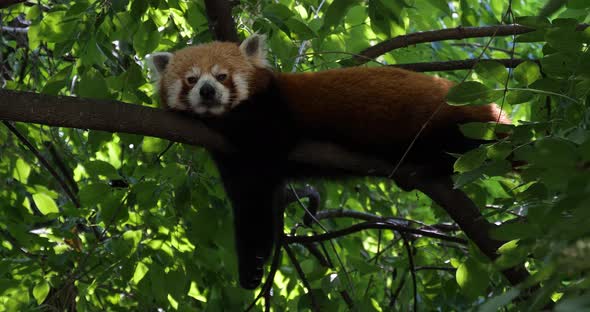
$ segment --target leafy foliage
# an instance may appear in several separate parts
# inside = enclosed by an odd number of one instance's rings
[[[402,0],[262,1],[244,0],[234,8],[241,37],[255,31],[268,35],[273,64],[282,71],[312,71],[339,67],[353,54],[387,38],[412,32],[455,27],[499,24],[508,10],[518,17],[517,21],[537,30],[520,36],[472,39],[461,42],[442,41],[395,50],[385,54],[369,65],[467,59],[481,55],[485,59],[514,57],[533,59],[509,71],[494,61],[480,61],[474,70],[438,73],[459,82],[448,98],[457,105],[474,105],[497,101],[516,124],[512,126],[469,124],[462,127],[468,137],[499,140],[457,157],[455,182],[480,206],[487,219],[500,225],[492,233],[494,238],[505,241],[498,260],[491,263],[476,247],[383,230],[366,230],[318,246],[331,265],[322,265],[304,245],[291,245],[322,311],[348,310],[351,303],[359,311],[410,310],[415,304],[423,311],[438,310],[536,310],[554,300],[558,311],[579,311],[588,306],[590,239],[589,216],[590,192],[590,140],[588,106],[590,95],[590,27],[580,31],[577,24],[590,21],[588,0],[571,1],[551,20],[534,16],[543,4],[535,1],[479,1]],[[6,127],[0,126],[0,261],[0,312],[52,306],[63,310],[68,304],[80,310],[244,310],[256,294],[237,288],[231,213],[213,164],[203,149],[135,135],[20,124],[15,126],[57,170],[80,204],[72,200],[57,181]],[[118,100],[141,105],[158,105],[144,60],[145,54],[212,40],[203,2],[169,0],[59,1],[41,0],[33,4],[21,3],[0,11],[1,26],[27,30],[23,32],[0,30],[0,82],[7,89]],[[322,209],[350,209],[378,216],[395,216],[412,225],[442,225],[452,221],[428,198],[419,192],[403,192],[387,180],[359,179],[350,181],[312,181],[323,196]],[[277,310],[303,310],[312,308],[314,303],[289,259],[283,256],[270,304]],[[523,287],[512,287],[503,278],[500,270],[524,263],[532,277],[524,284],[542,283],[525,301],[514,301]],[[303,218],[303,210],[296,204],[286,209],[286,232]],[[349,218],[321,220],[328,230],[342,229],[357,222]],[[515,174],[511,169],[512,160],[523,164]],[[297,234],[312,233],[311,229],[297,229]],[[448,234],[462,236],[451,226]],[[411,275],[416,276],[415,294]]]

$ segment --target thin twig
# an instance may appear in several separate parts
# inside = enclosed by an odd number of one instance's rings
[[[413,257],[412,248],[410,244],[409,240],[403,233],[402,235],[402,239],[408,255],[409,269],[410,274],[411,274],[413,285],[413,296],[414,300],[413,311],[417,312],[418,308],[418,304],[417,283],[416,278],[415,267]]]
[[[386,229],[396,231],[403,233],[410,233],[427,237],[430,237],[462,244],[467,244],[466,240],[459,238],[443,234],[425,230],[421,230],[383,222],[363,222],[341,230],[333,231],[328,233],[309,236],[293,236],[287,235],[284,240],[288,243],[307,243],[324,241],[344,236],[364,230],[371,229]]]
[[[389,307],[392,308],[395,306],[395,303],[405,283],[406,277],[406,272],[404,272],[401,276],[400,281],[397,288],[392,292],[390,300]],[[395,276],[397,272],[396,268],[393,273],[392,272],[393,278],[392,285],[395,280]]]
[[[46,170],[50,171],[49,172],[58,183],[62,189],[74,204],[76,207],[80,207],[80,203],[76,196],[70,189],[67,184],[63,179],[45,158],[36,147],[9,122],[4,120],[3,119],[3,124],[19,139],[21,143],[27,147],[35,156]]]
[[[293,252],[287,243],[282,246],[285,250],[300,278],[304,286],[308,291],[311,301],[312,306],[312,310],[316,311],[320,311],[320,307],[311,287],[311,285],[305,275],[301,267],[299,262],[296,258]]]
[[[164,150],[161,151],[156,157],[156,158],[159,162],[163,156],[176,142],[170,141]]]
[[[54,161],[58,168],[61,172],[63,177],[65,178],[73,193],[77,194],[79,190],[78,186],[73,177],[73,173],[71,169],[67,166],[62,158],[57,151],[54,144],[49,141],[43,143],[51,155]]]
[[[456,270],[456,268],[450,267],[430,266],[416,266],[414,269],[414,271],[429,270],[435,270],[444,271],[455,272]]]

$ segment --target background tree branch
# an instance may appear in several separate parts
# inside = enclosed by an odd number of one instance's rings
[[[539,60],[523,59],[485,59],[481,60],[477,59],[469,59],[465,60],[446,61],[438,62],[423,62],[419,63],[397,64],[391,65],[389,66],[406,69],[418,72],[446,71],[459,70],[465,70],[472,69],[478,62],[485,61],[494,61],[499,63],[503,65],[508,68],[514,68],[522,63],[527,61],[531,61],[540,64]]]
[[[510,25],[503,25],[476,27],[461,27],[437,30],[430,31],[418,32],[400,36],[381,42],[362,51],[356,56],[351,59],[352,63],[358,65],[366,63],[371,59],[374,59],[393,50],[410,46],[415,44],[448,40],[498,36],[507,36],[523,34],[534,31],[536,29],[516,24]],[[576,29],[580,31],[585,29],[589,25],[585,24],[580,24]]]
[[[205,0],[206,13],[208,17],[209,25],[210,30],[216,40],[223,41],[239,42],[239,38],[235,27],[235,23],[231,12],[233,4],[229,1],[209,0]]]
[[[26,0],[0,0],[0,9],[6,8],[12,5],[20,3],[26,2]]]

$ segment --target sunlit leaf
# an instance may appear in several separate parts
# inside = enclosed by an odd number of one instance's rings
[[[520,83],[527,86],[531,84],[538,79],[541,78],[541,74],[538,64],[528,61],[527,61],[518,65],[514,70],[514,78]]]
[[[471,297],[475,297],[479,295],[484,295],[489,283],[488,273],[480,264],[469,258],[467,261],[461,264],[458,268],[456,272],[456,279],[463,292],[467,295]]]
[[[50,289],[50,286],[48,282],[44,280],[43,280],[34,286],[33,291],[33,295],[37,302],[37,304],[42,304],[46,298],[49,293]]]
[[[33,195],[33,199],[39,211],[45,215],[52,213],[59,213],[59,210],[55,202],[49,195],[42,193],[37,193]]]

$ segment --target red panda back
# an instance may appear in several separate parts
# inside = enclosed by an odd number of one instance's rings
[[[370,68],[351,68],[330,70],[314,73],[288,74],[278,74],[279,87],[299,126],[310,131],[326,132],[355,144],[379,145],[411,140],[436,111],[422,135],[426,136],[435,131],[448,128],[458,123],[475,121],[484,122],[499,120],[503,123],[509,123],[495,104],[479,106],[451,106],[445,103],[445,96],[454,83],[447,80],[423,74],[390,67]]]

